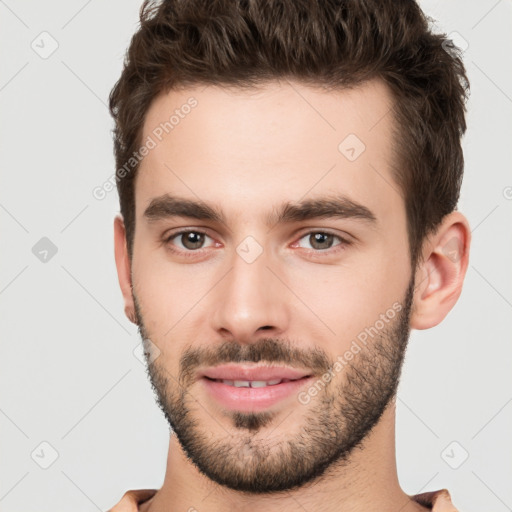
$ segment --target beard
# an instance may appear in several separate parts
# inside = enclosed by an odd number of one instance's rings
[[[414,275],[409,284],[401,309],[342,369],[342,379],[332,378],[307,405],[296,404],[305,409],[296,433],[274,433],[280,424],[271,425],[279,413],[274,411],[249,412],[223,411],[231,420],[232,427],[228,430],[202,406],[189,389],[196,381],[197,368],[225,363],[262,362],[269,365],[284,363],[290,366],[308,368],[316,375],[323,375],[331,370],[335,363],[320,347],[309,351],[298,349],[286,340],[263,338],[249,344],[241,345],[231,341],[220,345],[186,349],[181,356],[179,377],[175,377],[156,359],[151,361],[148,341],[151,337],[144,326],[140,305],[134,293],[135,313],[145,350],[148,375],[159,405],[185,454],[201,473],[218,484],[234,490],[251,494],[271,494],[290,490],[312,482],[328,472],[347,465],[351,454],[364,440],[378,422],[386,408],[395,396],[410,332],[409,322],[414,292]],[[209,424],[224,430],[225,435],[214,435],[209,429]],[[265,427],[270,427],[266,433],[261,433]]]

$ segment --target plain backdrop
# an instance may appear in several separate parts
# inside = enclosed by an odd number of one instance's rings
[[[128,488],[160,488],[164,476],[169,433],[166,421],[156,405],[143,365],[136,357],[139,340],[136,327],[125,318],[113,256],[113,216],[118,212],[117,191],[110,192],[104,200],[96,200],[91,192],[114,173],[111,131],[113,124],[106,107],[108,94],[121,72],[123,56],[138,23],[139,0],[8,1],[0,1],[0,134],[2,185],[0,191],[1,250],[0,283],[1,329],[0,376],[0,508],[1,512],[73,510],[79,512],[109,509]],[[424,11],[434,19],[439,30],[453,34],[454,41],[465,47],[464,58],[472,88],[464,146],[466,166],[459,208],[470,221],[473,239],[464,290],[456,306],[439,326],[425,331],[413,331],[398,396],[397,427],[397,459],[401,486],[410,494],[447,487],[461,512],[512,510],[512,340],[512,148],[512,3],[508,0],[462,1],[421,1]]]

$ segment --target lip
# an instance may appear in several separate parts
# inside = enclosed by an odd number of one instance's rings
[[[311,373],[304,370],[293,369],[289,367],[271,366],[256,366],[233,364],[226,364],[202,370],[199,374],[199,378],[207,377],[211,379],[232,380],[267,381],[277,379],[287,379],[294,380],[301,379],[307,376],[311,376]]]
[[[314,379],[313,375],[304,371],[283,367],[254,367],[235,365],[225,365],[205,370],[200,375],[200,381],[209,395],[218,403],[227,409],[245,412],[255,412],[262,411],[290,397],[298,394],[299,390]],[[266,381],[280,379],[295,379],[277,384],[258,388],[244,387],[236,387],[211,379],[234,380],[253,380]]]

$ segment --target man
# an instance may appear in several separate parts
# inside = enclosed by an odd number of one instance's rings
[[[458,52],[441,36],[430,33],[424,14],[412,0],[265,1],[175,0],[141,8],[141,27],[132,40],[121,77],[111,93],[110,105],[115,121],[115,150],[121,211],[114,221],[116,266],[128,318],[137,325],[144,344],[149,376],[159,404],[172,429],[165,480],[161,489],[128,491],[112,511],[333,511],[454,511],[446,489],[410,497],[401,488],[397,478],[394,437],[396,391],[410,329],[429,329],[443,320],[459,298],[468,264],[470,229],[466,218],[456,208],[464,166],[460,139],[465,131],[465,104],[468,82]]]

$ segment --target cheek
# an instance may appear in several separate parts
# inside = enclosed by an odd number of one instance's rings
[[[132,275],[135,292],[141,308],[144,324],[148,332],[158,339],[162,339],[175,323],[175,315],[179,313],[178,309],[184,304],[178,300],[175,288],[184,288],[176,280],[176,276],[169,272],[169,266],[163,265],[155,258],[140,253],[134,259],[132,269]]]
[[[295,321],[301,324],[300,329],[313,335],[332,340],[330,352],[337,355],[344,352],[353,340],[366,328],[374,325],[398,301],[402,301],[407,285],[409,276],[404,271],[408,264],[408,260],[400,259],[388,248],[381,247],[368,252],[355,254],[338,265],[301,265],[291,271],[287,270],[287,276],[290,287],[299,299]]]
[[[205,324],[199,324],[207,304],[207,294],[218,279],[216,270],[199,265],[179,265],[170,261],[164,250],[160,249],[152,251],[142,249],[134,259],[132,268],[134,287],[141,306],[144,324],[148,332],[164,350],[169,351],[174,355],[184,348],[184,344],[191,334],[197,336]]]
[[[372,314],[375,298],[366,283],[360,281],[355,272],[331,267],[328,271],[329,276],[321,278],[318,274],[314,277],[310,275],[300,286],[296,280],[293,290],[303,303],[297,306],[300,313],[296,315],[295,321],[303,324],[300,328],[304,333],[308,333],[314,338],[325,340],[321,344],[323,349],[330,352],[330,357],[334,358],[345,351],[352,339],[364,328]]]

